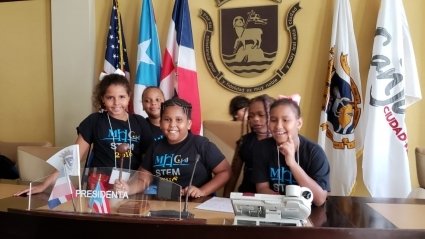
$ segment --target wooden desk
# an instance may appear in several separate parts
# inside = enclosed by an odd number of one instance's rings
[[[421,229],[406,230],[398,228],[376,210],[371,207],[369,203],[381,204],[414,205],[425,206],[425,200],[415,199],[383,199],[355,197],[329,197],[325,207],[313,207],[310,219],[313,227],[297,227],[245,226],[223,225],[223,222],[229,221],[229,213],[217,213],[193,209],[199,203],[190,203],[189,209],[198,218],[206,218],[209,224],[194,224],[187,221],[165,220],[157,220],[144,217],[131,217],[115,215],[95,215],[91,214],[77,215],[31,211],[0,211],[0,229],[2,238],[46,238],[46,235],[58,236],[52,233],[52,228],[66,233],[66,237],[91,237],[95,238],[132,237],[137,235],[154,236],[158,238],[200,238],[204,239],[213,238],[265,238],[269,239],[278,238],[362,238],[425,238],[425,230]],[[0,198],[0,208],[15,208],[13,201],[20,202],[27,199],[20,197],[12,198]],[[12,186],[0,184],[0,191],[3,196],[4,189],[11,190]],[[4,203],[10,204],[5,207]]]
[[[0,180],[0,211],[6,211],[10,208],[17,209],[28,209],[28,197],[13,197],[13,194],[24,189],[28,187],[28,185],[19,185],[20,181],[16,180]],[[205,219],[207,224],[231,224],[233,221],[233,214],[229,213],[217,212],[201,210],[196,208],[202,201],[195,202],[189,203],[188,208],[189,211],[194,214],[196,218],[200,218]],[[158,202],[157,205],[150,203],[150,210],[159,210],[164,209],[164,205]],[[169,204],[176,204],[174,209],[179,210],[178,203],[176,202],[169,202]],[[48,210],[47,206],[43,206],[39,209]],[[64,208],[71,205],[62,205],[58,207],[59,211],[61,206],[66,206],[62,208]],[[87,205],[87,202],[83,202],[82,205]],[[34,197],[34,202],[36,201],[36,197]],[[67,208],[66,211],[68,211],[71,209]],[[48,195],[44,195],[44,197],[48,197]],[[37,203],[38,205],[41,203]]]
[[[27,185],[22,185],[16,184],[20,181],[16,180],[2,180],[4,179],[0,180],[0,199],[1,199],[13,196],[13,194],[28,187]]]

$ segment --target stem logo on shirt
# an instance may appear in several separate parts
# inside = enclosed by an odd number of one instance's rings
[[[189,161],[188,157],[184,158],[183,159],[181,155],[169,154],[163,154],[165,155],[156,156],[154,162],[154,167],[174,167],[184,165],[189,165]]]
[[[285,188],[286,185],[290,185],[297,184],[290,170],[284,167],[279,168],[275,167],[270,167],[269,170],[270,175],[269,176],[270,180],[272,183],[272,189],[277,192],[284,192]]]
[[[184,167],[188,167],[189,165],[189,158],[187,157],[183,158],[181,155],[171,154],[165,154],[163,155],[157,156],[155,157],[153,166],[155,173],[155,175],[161,177],[166,178],[171,181],[174,182],[178,180],[178,178],[181,174],[180,168]]]
[[[130,140],[133,142],[139,142],[140,140],[140,135],[137,135],[134,131],[130,131],[127,129],[116,129],[112,130],[110,129],[109,128],[108,133],[105,139],[113,141],[111,140],[113,140],[117,142],[130,142]]]

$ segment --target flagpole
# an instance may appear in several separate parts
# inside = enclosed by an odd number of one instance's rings
[[[71,192],[71,199],[74,211],[75,212],[77,212],[74,200],[74,197],[71,184],[68,172],[67,173],[67,168],[65,164],[64,167],[65,176],[67,180],[70,192]],[[64,163],[66,164],[65,161]]]
[[[77,159],[78,175],[78,180],[79,184],[78,186],[80,191],[82,188],[81,182],[81,178],[80,157],[79,146],[77,143],[77,151],[76,149],[77,153],[78,154],[76,154],[78,158]],[[80,195],[79,199],[80,207],[80,212],[82,212],[82,198]]]
[[[122,36],[121,21],[121,17],[119,9],[118,0],[114,0],[116,4],[117,9],[118,27],[118,33],[119,43],[120,65],[120,69],[124,72],[125,72],[124,65],[123,49],[122,42],[123,37]]]
[[[29,189],[28,204],[28,209],[30,212],[31,208],[31,203],[32,189],[32,182],[30,182]]]
[[[143,191],[142,195],[142,198],[141,199],[142,203],[140,204],[141,208],[139,208],[139,214],[140,216],[141,212],[146,211],[142,209],[147,209],[148,207],[148,197]],[[142,182],[145,184],[144,187],[146,190],[149,186],[146,181],[144,181]],[[144,173],[145,172],[137,171],[140,173]]]

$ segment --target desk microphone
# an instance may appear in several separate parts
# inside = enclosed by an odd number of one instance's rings
[[[188,192],[189,190],[192,186],[193,178],[194,178],[194,174],[196,170],[197,163],[199,162],[200,156],[198,153],[196,156],[196,160],[193,168],[192,171],[191,177],[189,182],[188,189],[186,194],[184,207],[183,211],[184,213],[188,213],[188,200],[189,196]]]
[[[189,195],[190,194],[186,193],[184,207],[183,211],[167,210],[150,211],[150,216],[153,217],[175,218],[179,218],[179,217],[188,219],[189,218],[193,218],[194,216],[193,214],[188,211],[188,203]],[[197,154],[194,166],[192,170],[192,172],[188,187],[188,191],[192,185],[193,179],[197,164],[199,162],[200,156],[201,155]]]

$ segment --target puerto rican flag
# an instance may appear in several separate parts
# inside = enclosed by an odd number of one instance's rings
[[[110,213],[110,204],[108,199],[103,196],[101,192],[104,192],[105,190],[102,184],[98,181],[94,190],[93,195],[96,195],[96,197],[91,197],[89,203],[89,208],[93,209],[96,212],[105,214]]]
[[[159,84],[161,64],[161,54],[154,12],[152,5],[151,0],[144,0],[141,13],[140,22],[139,40],[137,58],[137,69],[134,90],[134,96],[133,100],[134,104],[134,113],[147,117],[147,113],[143,110],[142,101],[142,95],[144,90],[149,86],[158,86]]]
[[[176,0],[174,6],[173,13],[169,28],[167,41],[163,59],[163,66],[161,70],[160,87],[163,92],[166,99],[169,99],[176,95],[192,104],[192,125],[191,132],[195,134],[202,134],[200,100],[197,76],[195,55],[192,32],[189,8],[187,0]]]

